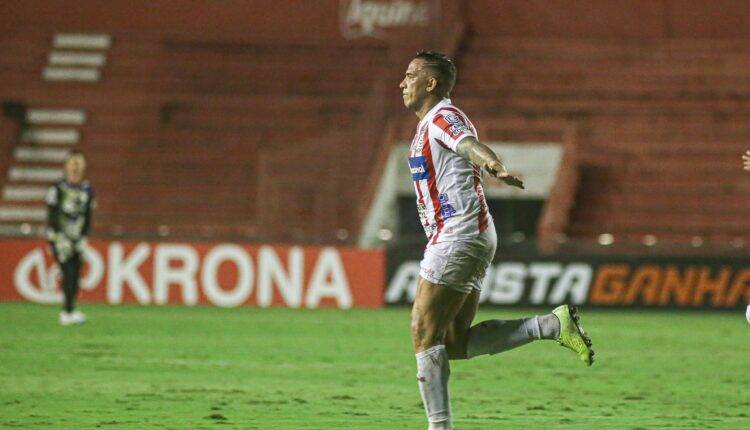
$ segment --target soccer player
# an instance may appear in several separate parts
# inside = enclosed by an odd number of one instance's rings
[[[86,241],[86,237],[89,233],[94,199],[93,191],[90,183],[84,179],[86,164],[85,156],[80,151],[72,151],[64,163],[64,171],[65,177],[50,188],[46,197],[46,201],[48,208],[48,220],[47,237],[50,242],[55,259],[61,270],[63,280],[62,284],[64,297],[63,309],[59,317],[60,324],[65,325],[85,323],[85,315],[76,309],[76,301],[79,289],[79,281]]]
[[[400,85],[405,106],[415,112],[420,121],[408,154],[408,162],[416,191],[418,212],[428,240],[420,266],[419,284],[412,311],[411,329],[417,364],[417,378],[430,429],[453,429],[448,391],[449,359],[468,359],[487,354],[496,354],[541,339],[555,340],[561,345],[574,351],[587,366],[592,364],[594,355],[590,340],[583,331],[575,308],[563,305],[546,315],[514,320],[488,320],[471,327],[478,305],[482,281],[495,253],[497,241],[493,220],[488,211],[482,185],[482,171],[508,185],[523,189],[523,183],[519,178],[508,173],[498,157],[490,148],[479,142],[476,130],[466,115],[453,104],[449,98],[457,73],[453,62],[443,54],[423,50],[410,62]]]

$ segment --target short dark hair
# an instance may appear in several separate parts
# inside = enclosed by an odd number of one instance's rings
[[[424,61],[426,66],[435,72],[437,76],[440,88],[444,96],[448,97],[455,84],[457,73],[456,66],[450,58],[444,54],[433,51],[421,51],[416,54],[415,59],[420,59]]]
[[[68,160],[76,156],[81,156],[85,157],[85,156],[82,151],[77,149],[72,149],[68,154],[66,158],[66,160]]]

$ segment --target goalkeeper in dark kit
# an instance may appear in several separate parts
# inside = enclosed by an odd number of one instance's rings
[[[86,238],[90,230],[94,198],[93,190],[89,181],[85,180],[86,160],[81,152],[73,151],[68,156],[64,165],[64,178],[56,183],[49,189],[46,199],[48,210],[48,222],[47,237],[51,244],[53,253],[62,273],[63,309],[60,315],[60,325],[82,324],[86,321],[85,315],[76,309],[76,301],[79,289],[80,274],[83,262],[83,254],[87,245]]]

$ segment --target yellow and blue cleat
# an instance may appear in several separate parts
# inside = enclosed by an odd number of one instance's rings
[[[557,341],[560,345],[575,352],[579,357],[587,366],[592,366],[594,359],[594,353],[591,340],[586,334],[581,324],[578,314],[577,308],[566,305],[562,305],[554,309],[552,313],[556,315],[560,322],[560,335]]]

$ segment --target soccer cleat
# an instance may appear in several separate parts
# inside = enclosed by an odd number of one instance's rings
[[[86,322],[86,318],[84,314],[78,310],[74,310],[74,311],[70,313],[70,317],[72,325],[73,324],[82,324]]]
[[[580,322],[576,307],[570,307],[567,305],[562,305],[553,310],[552,313],[557,316],[560,322],[560,335],[557,341],[560,345],[574,351],[587,366],[592,366],[594,359],[594,353],[591,340],[586,334]]]
[[[64,326],[82,324],[86,322],[86,318],[84,314],[79,311],[75,310],[76,311],[68,312],[62,311],[59,315],[59,323]]]
[[[59,321],[60,325],[65,326],[73,324],[71,317],[71,313],[69,313],[64,311],[59,313]]]

